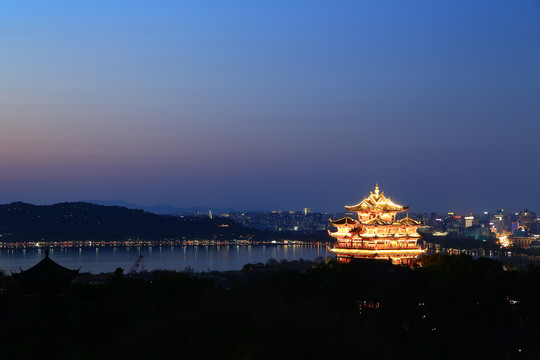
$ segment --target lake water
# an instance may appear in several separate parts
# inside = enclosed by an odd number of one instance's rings
[[[50,248],[50,257],[56,262],[65,267],[95,274],[105,272],[111,272],[121,266],[127,273],[133,266],[140,254],[144,256],[141,265],[145,270],[150,271],[160,269],[167,270],[184,271],[187,267],[197,272],[215,270],[219,271],[234,270],[239,270],[247,263],[263,263],[272,258],[278,260],[313,260],[318,257],[326,258],[333,255],[324,245],[259,245],[255,246],[219,245],[199,246],[145,246],[137,247],[115,246],[91,247],[62,247]],[[46,248],[25,248],[0,249],[0,268],[8,274],[12,271],[17,273],[21,267],[25,271],[44,258]]]

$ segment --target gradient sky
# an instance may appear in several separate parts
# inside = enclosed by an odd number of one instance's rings
[[[92,199],[118,199],[143,205],[209,206],[243,209],[299,209],[310,206],[315,211],[340,211],[343,205],[356,203],[373,188],[376,181],[395,202],[411,205],[411,211],[442,211],[475,212],[499,208],[540,210],[540,1],[415,1],[23,1],[0,1],[0,203],[15,201],[46,203]]]

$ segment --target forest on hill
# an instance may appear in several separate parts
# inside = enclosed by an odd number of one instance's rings
[[[260,231],[253,229],[247,228],[232,220],[224,218],[210,218],[206,216],[196,217],[183,217],[159,215],[139,210],[116,206],[105,206],[82,202],[61,203],[52,205],[35,205],[18,202],[0,206],[0,233],[2,241],[73,241],[97,240],[104,241],[124,241],[129,239],[150,240],[177,239],[197,239],[218,240],[250,239],[263,241],[287,238],[294,240],[310,240],[314,237],[291,233],[277,233]],[[327,235],[319,233],[317,239],[327,239]]]

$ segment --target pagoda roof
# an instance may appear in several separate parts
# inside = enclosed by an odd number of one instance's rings
[[[25,282],[46,282],[52,279],[57,280],[70,281],[79,273],[79,269],[75,270],[71,270],[56,263],[49,257],[49,253],[48,249],[45,253],[45,258],[28,270],[21,270],[21,272],[12,274],[15,279]]]
[[[356,224],[357,222],[357,221],[347,216],[337,220],[331,220],[330,218],[330,222],[335,225],[349,225]]]
[[[365,222],[362,223],[365,225],[386,225],[391,224],[391,223],[384,220],[377,216]]]
[[[413,219],[408,217],[402,218],[404,219],[399,220],[399,223],[403,225],[420,225],[423,223],[421,222]]]
[[[360,225],[356,227],[352,229],[351,229],[349,233],[351,234],[355,234],[358,235],[362,233],[363,229],[362,225]]]
[[[410,207],[396,204],[390,200],[390,197],[385,197],[384,192],[380,192],[377,184],[374,192],[370,192],[369,198],[364,198],[361,202],[355,205],[345,206],[345,208],[349,211],[363,212],[364,211],[377,211],[388,212],[392,211],[399,212],[406,210]]]

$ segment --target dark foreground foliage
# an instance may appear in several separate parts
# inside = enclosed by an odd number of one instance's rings
[[[366,359],[536,359],[540,353],[538,342],[540,331],[540,268],[532,267],[523,272],[504,272],[499,263],[488,259],[473,260],[466,256],[435,256],[423,259],[424,267],[415,269],[376,264],[352,264],[322,263],[306,272],[291,271],[243,272],[231,287],[222,287],[209,280],[172,272],[154,272],[145,280],[115,274],[104,285],[79,284],[63,295],[41,294],[30,296],[18,293],[8,278],[1,280],[6,289],[0,297],[0,359],[56,358],[61,359],[285,359],[339,359],[343,358]]]

